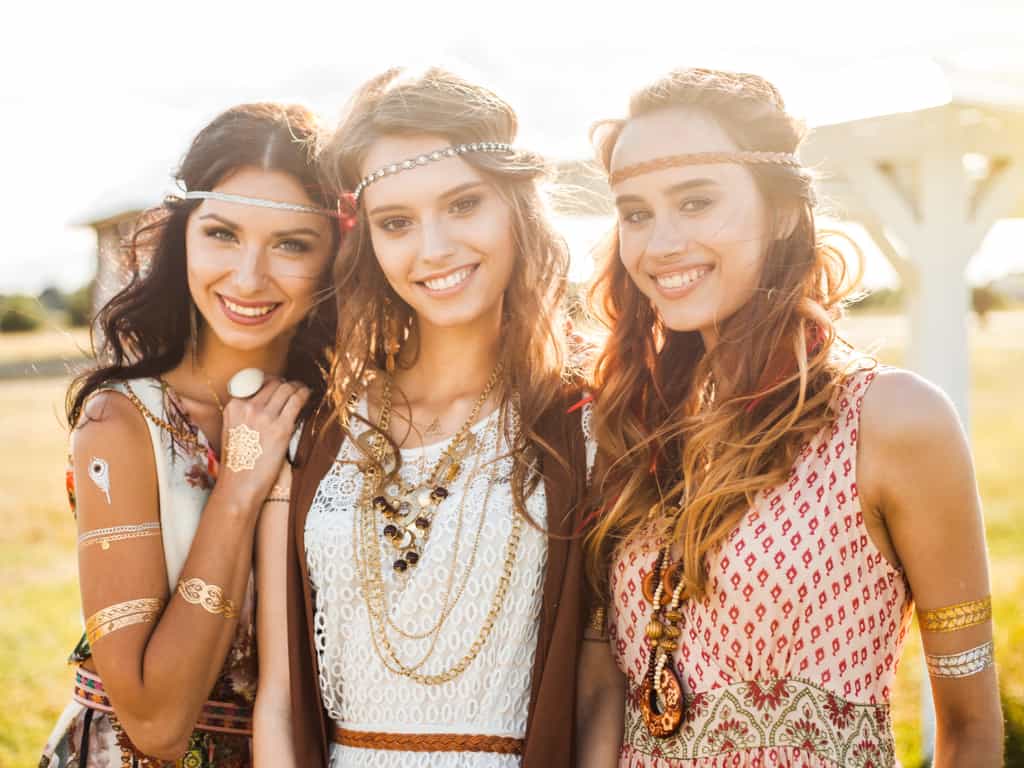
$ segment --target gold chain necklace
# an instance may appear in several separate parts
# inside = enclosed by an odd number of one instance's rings
[[[448,487],[460,474],[463,455],[469,448],[470,431],[498,381],[503,365],[498,361],[468,417],[444,450],[427,477],[427,482],[414,486],[405,485],[396,474],[393,493],[388,493],[393,489],[379,489],[371,501],[374,510],[384,517],[383,534],[398,553],[391,566],[399,573],[404,573],[420,561],[437,509],[449,494]],[[392,378],[386,375],[382,391],[382,404],[378,422],[378,434],[371,435],[371,440],[376,439],[378,448],[376,459],[378,466],[383,466],[386,447],[380,436],[388,433],[392,411]]]
[[[376,520],[378,508],[373,502],[381,480],[380,471],[386,449],[383,439],[377,434],[374,441],[377,463],[367,468],[364,474],[363,486],[357,515],[353,516],[357,568],[361,578],[361,590],[367,605],[371,628],[371,637],[375,651],[387,669],[422,684],[440,685],[455,679],[465,671],[486,644],[501,611],[511,581],[522,532],[522,516],[514,510],[511,532],[506,544],[503,571],[480,632],[464,656],[449,668],[437,674],[424,674],[417,671],[432,655],[441,627],[458,600],[446,603],[427,654],[417,663],[410,666],[401,661],[388,636],[387,626],[390,613],[387,605]],[[481,527],[496,479],[492,471],[481,515]]]

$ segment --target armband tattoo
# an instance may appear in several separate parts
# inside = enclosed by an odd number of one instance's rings
[[[90,616],[86,622],[86,635],[90,646],[94,645],[97,640],[120,629],[137,624],[154,622],[163,608],[164,601],[158,598],[143,598],[118,603],[104,608]]]
[[[176,592],[191,604],[198,605],[211,614],[222,615],[226,618],[231,619],[237,617],[237,611],[233,602],[224,596],[222,588],[216,585],[209,584],[199,578],[182,579],[178,583]]]
[[[939,678],[962,678],[972,676],[981,672],[988,667],[994,664],[994,644],[990,641],[979,646],[960,653],[945,655],[926,654],[925,658],[930,675]]]
[[[160,522],[149,522],[135,525],[124,525],[108,527],[97,529],[81,534],[78,538],[78,545],[83,548],[97,543],[104,550],[108,550],[111,543],[126,540],[160,535],[161,527]]]
[[[987,596],[980,600],[969,601],[946,607],[919,612],[919,620],[921,631],[950,632],[964,629],[984,623],[992,617],[992,607],[991,598]]]

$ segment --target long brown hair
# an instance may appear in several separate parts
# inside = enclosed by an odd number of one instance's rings
[[[190,337],[191,297],[187,281],[185,234],[189,216],[202,201],[170,196],[159,206],[144,213],[122,253],[129,283],[100,310],[94,329],[103,330],[102,362],[73,380],[65,403],[70,427],[77,425],[87,397],[110,381],[159,376],[178,366],[185,354]],[[320,132],[316,116],[303,106],[269,103],[235,105],[217,116],[197,134],[173,178],[186,190],[210,190],[243,166],[287,173],[303,186],[313,202],[333,209],[321,186],[316,161]],[[289,349],[286,376],[303,381],[314,391],[309,403],[318,402],[325,390],[323,371],[328,363],[327,352],[335,330],[335,303],[318,301],[316,311],[310,312],[300,325]],[[317,297],[330,294],[330,273],[325,271],[317,288]]]
[[[512,210],[512,236],[515,248],[515,263],[504,298],[505,316],[502,329],[503,394],[518,396],[519,434],[508,434],[516,458],[512,489],[519,509],[539,477],[529,456],[565,463],[537,434],[538,419],[561,397],[567,362],[560,305],[565,292],[569,259],[566,244],[549,224],[539,186],[548,173],[542,157],[519,149],[512,154],[468,153],[460,156],[487,177]],[[514,143],[518,124],[514,109],[492,91],[440,69],[433,68],[414,76],[393,69],[367,82],[355,95],[321,158],[326,183],[340,194],[354,189],[360,180],[362,164],[373,143],[383,136],[440,135],[452,145],[477,142]],[[360,207],[335,267],[335,284],[340,306],[335,360],[331,377],[332,403],[341,417],[352,397],[363,391],[368,377],[385,368],[385,337],[389,327],[407,328],[416,322],[415,313],[391,287],[377,261],[365,212]]]
[[[752,298],[732,316],[719,322],[717,346],[706,352],[699,332],[677,332],[667,328],[628,275],[620,259],[617,232],[611,233],[600,252],[601,266],[590,295],[591,307],[611,331],[595,363],[594,433],[601,448],[593,491],[600,513],[588,539],[588,573],[599,590],[604,588],[607,564],[616,547],[633,536],[662,535],[682,549],[687,597],[701,597],[707,589],[706,557],[719,546],[761,490],[786,479],[801,445],[833,418],[830,405],[846,364],[833,327],[851,285],[843,255],[816,230],[812,178],[805,169],[776,165],[752,165],[750,171],[775,220],[796,216],[792,232],[776,231],[768,244],[759,284]],[[713,118],[741,150],[796,152],[806,132],[786,111],[780,93],[758,76],[690,68],[671,73],[633,95],[627,118],[595,125],[598,156],[606,171],[623,126],[632,118],[673,107],[693,108]]]

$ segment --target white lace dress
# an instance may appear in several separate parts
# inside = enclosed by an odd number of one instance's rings
[[[456,679],[437,685],[422,684],[387,669],[374,646],[374,631],[361,590],[354,545],[356,508],[361,496],[362,476],[351,462],[361,453],[346,440],[333,467],[321,481],[307,517],[305,540],[310,579],[316,592],[315,629],[323,704],[336,724],[350,730],[406,734],[466,734],[524,738],[541,605],[547,546],[544,534],[524,523],[508,592],[489,638],[471,664]],[[467,568],[471,566],[464,590],[439,633],[434,651],[419,671],[427,675],[445,671],[462,659],[480,634],[501,576],[514,513],[510,478],[512,461],[503,457],[483,471],[474,474],[470,458],[437,511],[420,563],[403,575],[390,568],[393,549],[380,534],[383,575],[391,621],[408,634],[425,633],[434,626],[443,608],[454,561],[456,595]],[[330,766],[471,768],[519,766],[519,756],[468,752],[412,752],[368,749],[331,744]],[[508,453],[497,411],[472,427],[478,442],[476,454],[485,462]],[[404,482],[416,485],[448,444],[443,442],[420,449],[402,451]],[[423,659],[432,640],[408,639],[392,629],[388,635],[401,660],[408,665]],[[546,497],[541,483],[527,501],[527,511],[540,526],[546,525]],[[497,477],[486,503],[491,470]],[[475,558],[471,563],[478,528],[480,532]],[[358,406],[365,417],[365,401]]]

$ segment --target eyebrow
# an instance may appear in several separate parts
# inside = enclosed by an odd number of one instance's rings
[[[487,182],[479,180],[473,180],[453,187],[442,193],[438,197],[438,199],[450,198],[457,195],[474,188],[485,186]],[[398,204],[374,207],[367,215],[375,215],[384,212],[405,209],[408,205]]]
[[[314,229],[306,227],[293,229],[276,231],[270,234],[275,237],[283,237],[303,234],[319,238],[322,234]],[[225,225],[234,229],[240,229],[241,227],[233,221],[214,213],[209,213],[200,217],[200,220],[212,219],[220,222]]]
[[[718,186],[718,182],[710,178],[695,178],[675,184],[663,190],[662,194],[666,196],[672,196],[691,189],[706,186]],[[615,203],[617,206],[625,203],[640,202],[644,199],[640,195],[631,194],[616,196]]]

